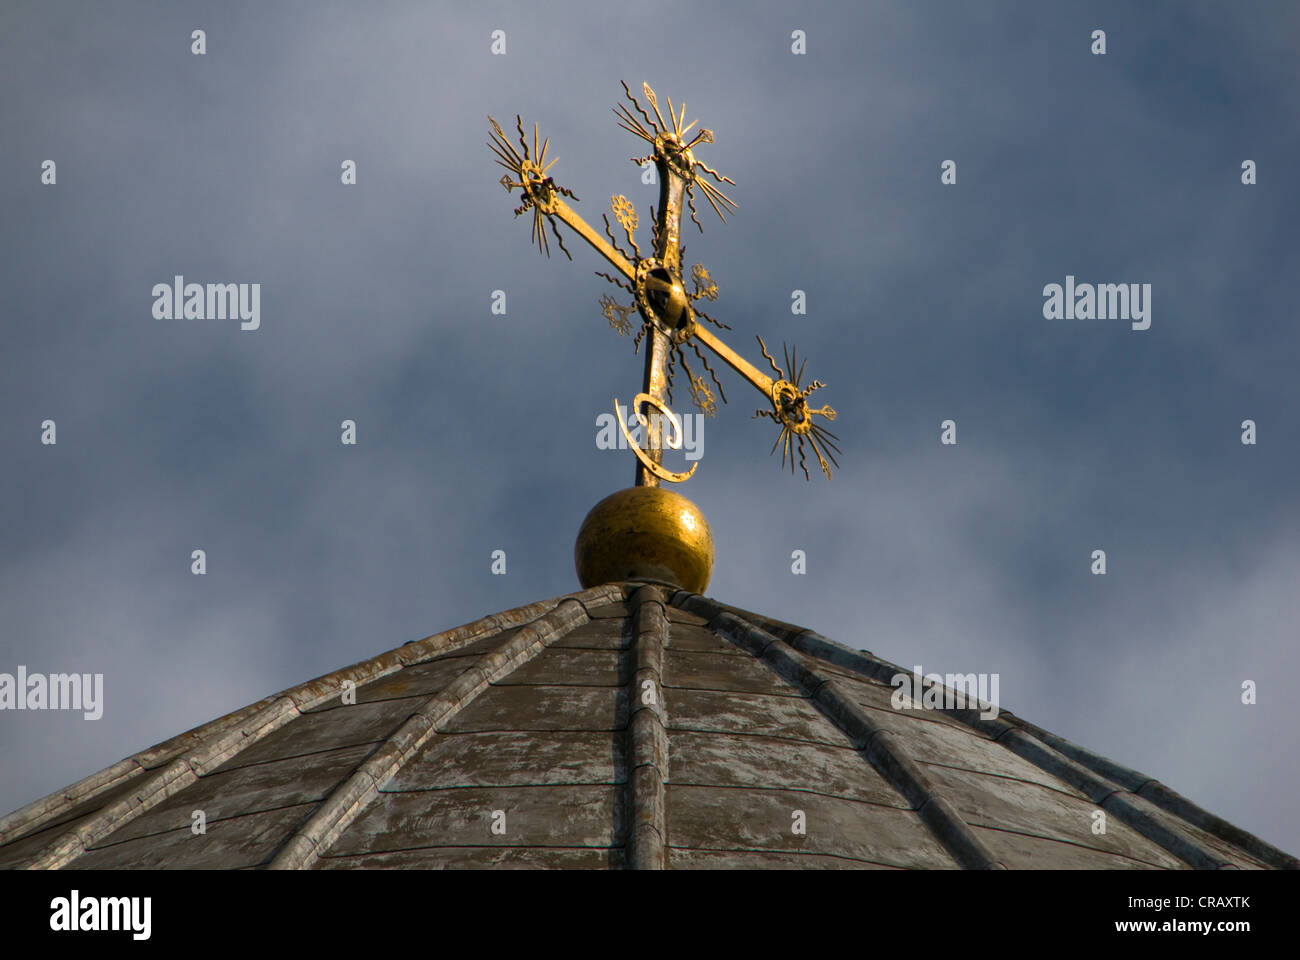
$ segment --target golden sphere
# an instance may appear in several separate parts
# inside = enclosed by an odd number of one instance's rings
[[[710,579],[714,556],[713,538],[703,514],[695,504],[679,494],[665,488],[637,486],[618,491],[602,500],[589,512],[580,529],[575,546],[575,565],[582,588],[639,577],[667,581],[693,593],[702,593]]]

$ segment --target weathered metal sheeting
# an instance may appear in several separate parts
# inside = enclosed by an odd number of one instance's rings
[[[517,847],[476,845],[460,847],[444,846],[344,856],[331,855],[318,861],[315,868],[325,870],[342,869],[625,869],[625,850],[621,847],[602,848],[598,847],[574,848],[549,846]]]
[[[633,638],[627,621],[611,618],[593,619],[556,641],[552,646],[555,650],[566,649],[626,650],[632,646]]]
[[[672,869],[717,870],[787,870],[806,869],[829,870],[901,870],[907,868],[869,862],[842,856],[799,852],[784,852],[769,850],[710,850],[678,849],[673,851]]]
[[[1030,781],[939,764],[924,764],[927,773],[951,800],[959,815],[971,826],[990,831],[1023,832],[1030,824],[1038,837],[1080,847],[1076,855],[1080,866],[1104,867],[1106,860],[1096,853],[1109,853],[1158,868],[1178,869],[1184,866],[1176,858],[1120,821],[1108,822],[1105,833],[1093,833],[1095,804],[1069,792]]]
[[[902,668],[804,629],[648,582],[609,585],[508,611],[397,649],[271,697],[163,743],[0,820],[0,867],[393,869],[466,868],[641,869],[1296,868],[1296,859],[1193,805],[1155,781],[1041,730],[1002,709],[996,719],[959,709],[895,709],[889,679]],[[1108,817],[1104,834],[1092,830],[1098,812]]]
[[[92,849],[75,862],[76,869],[237,869],[265,865],[297,825],[307,818],[318,804],[306,803],[301,805],[248,814],[211,825],[204,835],[195,836],[188,827]]]
[[[989,829],[977,826],[973,829],[988,849],[1002,862],[1019,869],[1058,869],[1081,870],[1110,869],[1134,870],[1159,869],[1144,861],[1099,851],[1095,849],[1045,838],[1024,831],[1012,832]]]
[[[701,733],[669,726],[669,765],[672,772],[672,783],[685,786],[713,786],[731,789],[803,791],[837,798],[907,808],[906,801],[865,762],[860,752],[852,748],[822,745],[810,750],[808,744],[764,735]]]
[[[393,792],[470,787],[505,787],[551,785],[619,784],[626,781],[628,766],[626,741],[621,731],[609,730],[515,731],[517,730],[464,733],[441,732],[395,774],[385,788]]]
[[[537,731],[559,731],[622,730],[627,725],[627,701],[620,686],[542,684],[538,685],[499,685],[491,694],[450,720],[443,732],[460,733],[508,730]]]
[[[802,791],[772,790],[739,790],[716,787],[670,784],[668,790],[670,866],[679,867],[678,850],[730,852],[744,850],[828,855],[872,865],[941,869],[959,866],[912,809],[895,805],[878,805]],[[799,814],[803,817],[802,833],[794,829]]]
[[[624,790],[614,785],[544,785],[527,787],[457,788],[430,791],[386,792],[366,809],[324,856],[342,856],[440,846],[489,846],[522,847],[545,846],[607,848],[619,845],[625,824]]]
[[[811,701],[861,750],[865,760],[905,798],[942,846],[960,867],[975,869],[1005,869],[1005,865],[996,860],[923,768],[918,765],[907,750],[906,742],[880,727],[862,707],[846,694],[843,683],[823,669],[821,662],[802,655],[780,639],[701,598],[688,596],[680,600],[682,606],[710,619],[710,626],[763,662]],[[873,856],[866,859],[884,863]]]
[[[754,693],[739,694],[731,691],[699,690],[666,687],[665,695],[671,728],[707,733],[768,736],[813,748],[822,745],[854,749],[854,743],[847,735],[826,720],[809,698],[786,694]]]

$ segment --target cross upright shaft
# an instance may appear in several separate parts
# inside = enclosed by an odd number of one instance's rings
[[[660,159],[656,159],[660,185],[660,198],[654,255],[675,273],[680,273],[680,228],[685,182],[678,172]],[[643,391],[666,406],[668,401],[666,375],[670,343],[669,337],[641,311],[649,332],[643,379]],[[646,456],[660,466],[663,458],[661,417],[643,402],[641,413],[646,416]],[[636,466],[635,485],[655,487],[660,485],[660,479],[638,459]]]

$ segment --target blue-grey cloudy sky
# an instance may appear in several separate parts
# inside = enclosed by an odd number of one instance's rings
[[[628,160],[645,146],[617,127],[610,108],[644,80],[717,134],[698,155],[733,180],[738,211],[726,226],[702,208],[703,235],[686,225],[687,261],[711,268],[731,345],[761,362],[753,336],[796,343],[835,409],[843,456],[833,484],[781,471],[756,392],[720,369],[731,403],[706,425],[702,466],[682,488],[708,516],[718,547],[711,595],[926,670],[999,672],[1002,704],[1050,730],[1142,771],[1292,853],[1300,852],[1298,709],[1300,384],[1295,309],[1300,10],[1293,3],[437,3],[6,3],[0,11],[0,452],[0,670],[103,672],[107,691],[102,720],[52,713],[0,713],[0,808],[8,811],[162,739],[296,682],[487,613],[573,590],[572,539],[588,508],[634,478],[630,453],[596,449],[596,416],[639,390],[641,359],[599,314],[601,260],[573,238],[574,261],[538,258],[486,145],[488,115],[540,123],[579,212],[597,224],[611,194],[627,194],[647,224],[657,192]],[[152,287],[179,274],[192,281],[261,283],[261,329],[244,332],[235,321],[154,319]],[[1150,330],[1119,320],[1044,320],[1042,287],[1066,278],[1152,284]],[[340,444],[341,420],[357,421],[358,445]],[[957,446],[939,444],[942,420],[957,421]],[[1107,575],[1090,574],[1092,550],[1107,551]],[[807,551],[808,575],[791,574],[792,550]],[[957,161],[957,185],[940,184],[940,163]],[[190,574],[193,549],[207,551],[207,575]],[[791,315],[793,289],[807,291],[808,314]],[[190,54],[193,29],[206,30],[207,55]],[[1107,31],[1107,55],[1089,53],[1095,28]],[[1241,444],[1242,420],[1258,423],[1258,444]],[[489,53],[494,29],[506,30],[507,55]],[[1258,185],[1240,183],[1244,159],[1257,162]],[[57,445],[40,444],[43,420],[57,422]],[[1258,682],[1258,704],[1241,705],[1244,680]],[[57,162],[57,185],[41,185],[42,161]],[[490,573],[494,549],[507,551],[507,575]],[[346,159],[357,162],[358,185],[339,183]],[[489,311],[495,289],[507,291],[507,315]],[[793,30],[806,31],[807,54],[790,53]]]

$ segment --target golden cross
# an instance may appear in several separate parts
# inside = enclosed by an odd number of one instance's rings
[[[730,348],[698,319],[723,329],[731,329],[698,307],[699,300],[716,300],[718,287],[701,263],[691,267],[692,292],[685,289],[681,261],[680,229],[684,197],[694,223],[702,232],[693,201],[696,187],[724,223],[736,204],[700,174],[708,174],[717,183],[734,183],[694,157],[695,146],[714,142],[711,130],[701,129],[688,142],[685,137],[697,121],[684,125],[685,105],[677,113],[668,99],[669,122],[665,122],[653,90],[643,83],[643,93],[655,116],[648,115],[623,83],[624,91],[636,114],[621,104],[615,110],[620,126],[653,146],[653,154],[632,160],[640,166],[653,159],[660,179],[659,214],[652,210],[653,255],[643,257],[634,237],[639,218],[626,196],[611,197],[612,211],[633,251],[622,251],[604,215],[606,241],[573,211],[563,198],[579,199],[548,175],[556,160],[546,161],[549,139],[541,141],[535,124],[531,147],[517,116],[518,150],[491,116],[492,138],[488,145],[509,173],[500,180],[507,191],[520,190],[522,203],[515,216],[533,210],[532,238],[540,252],[550,253],[547,224],[565,255],[572,259],[555,224],[558,218],[603,256],[620,276],[598,271],[598,275],[632,294],[643,324],[635,337],[636,351],[649,331],[642,391],[632,403],[645,432],[646,448],[631,444],[638,458],[636,484],[657,487],[660,479],[680,483],[696,469],[677,474],[663,468],[661,414],[668,419],[680,444],[681,427],[669,408],[675,365],[680,362],[688,377],[693,400],[702,413],[715,415],[714,394],[702,376],[693,374],[684,352],[689,344],[725,403],[725,393],[700,343],[758,389],[771,408],[756,411],[782,427],[771,453],[783,444],[782,467],[788,459],[794,471],[794,445],[797,441],[800,467],[809,478],[803,445],[807,440],[829,480],[838,438],[813,420],[814,415],[833,421],[837,413],[829,406],[811,408],[807,396],[826,385],[816,380],[801,389],[803,366],[797,368],[797,352],[786,351],[784,371],[773,359],[760,336],[757,340],[777,379],[767,376]],[[622,306],[607,295],[600,298],[604,315],[621,335],[630,334],[632,306]],[[616,416],[626,434],[622,413],[615,400]]]

